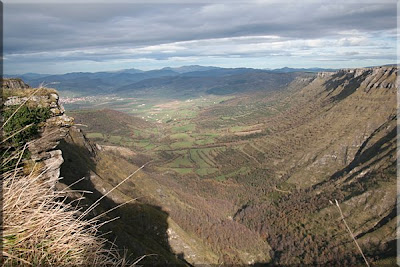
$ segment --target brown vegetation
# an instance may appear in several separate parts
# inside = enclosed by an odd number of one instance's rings
[[[122,266],[126,263],[121,258],[116,249],[104,238],[98,237],[99,221],[78,219],[81,212],[74,204],[65,202],[66,192],[54,191],[48,181],[41,179],[41,175],[34,174],[26,175],[22,174],[20,168],[3,174],[3,189],[2,193],[3,213],[3,227],[2,232],[3,256],[4,264],[8,266],[26,265],[67,266]]]

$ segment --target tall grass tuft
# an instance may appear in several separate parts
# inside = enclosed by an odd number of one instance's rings
[[[48,181],[40,178],[45,170],[39,174],[37,172],[26,175],[20,168],[3,174],[3,185],[1,199],[3,206],[2,244],[3,242],[2,255],[5,266],[31,265],[40,266],[123,266],[127,264],[113,246],[107,243],[107,239],[99,237],[98,233],[100,225],[100,221],[78,219],[81,211],[66,201],[66,192],[54,191]]]

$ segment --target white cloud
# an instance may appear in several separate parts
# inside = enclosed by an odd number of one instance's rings
[[[368,40],[366,37],[362,37],[360,36],[358,37],[347,37],[339,39],[337,43],[338,43],[339,46],[355,46],[368,45]]]

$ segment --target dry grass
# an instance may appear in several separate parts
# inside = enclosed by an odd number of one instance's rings
[[[127,264],[111,244],[107,244],[107,239],[98,236],[98,230],[101,225],[100,221],[78,219],[82,212],[71,204],[65,202],[66,192],[53,191],[47,181],[40,179],[41,175],[34,174],[24,175],[21,168],[3,174],[2,202],[3,206],[3,231],[2,236],[3,248],[2,252],[4,265],[9,266],[29,265],[52,266],[123,266]]]

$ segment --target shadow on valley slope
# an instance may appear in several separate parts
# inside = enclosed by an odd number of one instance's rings
[[[183,260],[183,255],[175,255],[169,246],[167,233],[168,227],[167,221],[169,214],[157,206],[135,201],[114,210],[102,217],[102,221],[113,220],[100,228],[101,232],[106,234],[107,239],[116,244],[122,255],[126,249],[128,258],[131,262],[140,257],[148,255],[140,261],[140,264],[166,266],[164,265],[185,266],[190,265]],[[89,194],[85,194],[85,199],[80,202],[80,206],[83,206],[85,210],[98,199],[102,197],[112,186],[100,179],[92,179],[96,163],[87,148],[79,145],[62,140],[58,147],[63,152],[64,162],[61,167],[61,182],[66,185],[72,185],[70,189],[77,190],[86,190],[94,193]],[[99,206],[92,212],[87,217],[92,218],[113,208],[124,202],[132,199],[131,197],[123,194],[115,189],[112,194],[102,199]],[[70,199],[77,199],[81,194],[73,194]],[[119,201],[123,195],[122,201],[117,203],[113,200],[115,198],[114,193]],[[78,182],[77,181],[85,176],[85,178]],[[95,188],[101,188],[101,192]]]

